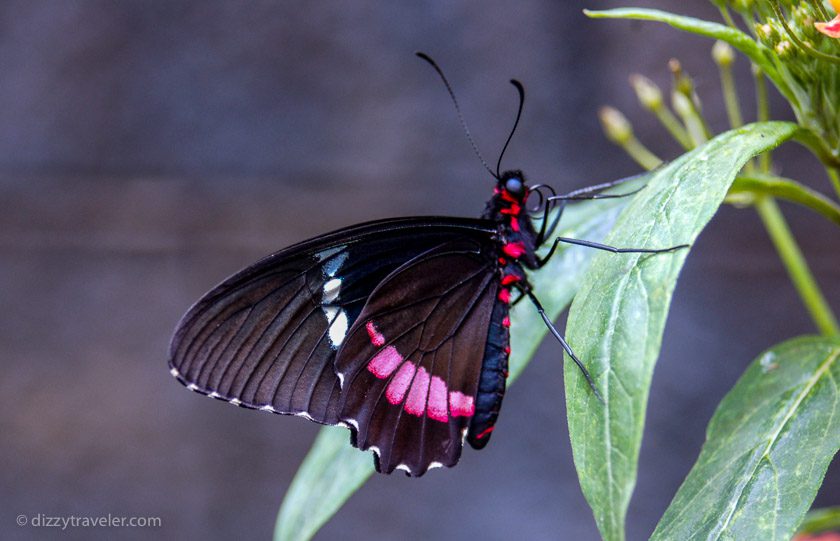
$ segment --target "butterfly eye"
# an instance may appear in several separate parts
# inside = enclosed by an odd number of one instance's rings
[[[510,177],[505,182],[505,189],[513,195],[519,196],[524,195],[524,186],[523,182],[519,179],[514,177]]]

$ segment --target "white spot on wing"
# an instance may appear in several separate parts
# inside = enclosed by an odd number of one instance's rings
[[[195,384],[191,383],[187,385],[187,389],[191,391],[197,391],[198,389],[198,388]]]
[[[174,377],[178,378],[180,374],[179,372],[176,368],[172,367],[170,370],[170,374]]]
[[[242,403],[239,399],[235,398],[229,400],[229,403],[236,406],[240,406]]]
[[[402,470],[406,472],[411,473],[411,470],[409,466],[405,464],[401,463],[402,464],[397,465],[395,469],[400,470]]]
[[[330,323],[329,336],[333,349],[337,349],[343,341],[347,333],[349,325],[346,314],[343,310],[339,310],[334,320]]]
[[[354,419],[349,418],[345,420],[347,424],[351,425],[357,432],[359,429],[359,425],[358,421]]]
[[[340,385],[340,389],[342,389],[343,391],[345,375],[342,373],[336,373],[337,376],[339,380]]]
[[[275,409],[270,405],[265,405],[259,408],[261,411],[274,412],[275,412]]]
[[[379,457],[381,458],[381,453],[380,449],[376,446],[370,446],[369,449],[371,451]]]
[[[328,304],[335,300],[338,296],[340,292],[341,288],[342,280],[339,278],[333,278],[324,283],[323,289],[323,296],[322,301],[324,304]]]
[[[439,462],[435,461],[429,464],[428,469],[429,470],[443,467],[443,464]]]
[[[210,398],[218,398],[221,396],[216,392],[214,391],[206,395]]]
[[[311,421],[315,421],[314,420],[311,416],[311,415],[306,412],[296,412],[295,415],[306,419]]]

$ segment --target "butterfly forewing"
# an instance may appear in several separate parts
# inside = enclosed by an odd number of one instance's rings
[[[493,268],[493,253],[486,240],[464,238],[444,243],[415,258],[390,274],[372,293],[341,347],[336,360],[336,370],[342,381],[339,417],[354,429],[354,443],[358,448],[375,450],[377,470],[388,473],[399,467],[412,475],[422,475],[429,467],[454,465],[459,460],[464,435],[474,411],[474,403],[492,308],[498,285]]]
[[[340,389],[333,365],[337,351],[374,289],[397,268],[433,248],[454,239],[473,238],[477,242],[487,242],[491,233],[485,222],[479,220],[440,218],[405,218],[368,223],[338,231],[282,250],[231,277],[203,297],[181,320],[170,347],[170,368],[179,380],[193,390],[240,405],[282,413],[301,414],[321,423],[336,424]]]

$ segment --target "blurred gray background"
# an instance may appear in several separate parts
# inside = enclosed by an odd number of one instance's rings
[[[641,110],[626,82],[630,72],[642,72],[668,87],[667,60],[676,55],[692,73],[714,129],[727,127],[709,42],[654,24],[586,20],[580,9],[618,7],[620,2],[519,1],[398,3],[24,1],[6,0],[0,6],[0,275],[2,377],[0,385],[0,538],[269,538],[283,495],[319,427],[302,420],[243,410],[187,392],[168,375],[165,359],[170,333],[187,306],[226,275],[283,246],[342,226],[379,217],[432,214],[478,215],[491,192],[491,182],[469,148],[443,88],[430,68],[412,55],[418,48],[435,56],[451,79],[480,148],[494,161],[515,114],[515,93],[506,80],[517,76],[527,87],[526,113],[504,163],[562,191],[639,172],[639,168],[603,138],[595,113],[601,104],[616,104],[633,118],[639,137],[664,158],[680,151]],[[715,406],[749,362],[765,348],[794,335],[815,332],[754,212],[724,206],[691,252],[675,295],[651,394],[637,488],[629,512],[629,539],[646,539],[694,461]],[[597,539],[597,529],[577,484],[566,427],[559,347],[547,342],[517,385],[511,388],[492,445],[480,453],[466,451],[459,467],[417,478],[375,476],[323,530],[318,539]],[[840,309],[840,245],[836,227],[804,210],[782,205],[828,298]],[[161,516],[162,529],[50,531],[15,526],[17,514]],[[828,182],[814,158],[791,145],[775,155],[779,171],[827,192]],[[667,8],[717,20],[712,3],[628,0],[628,4]],[[747,118],[754,108],[747,63],[737,64]],[[837,464],[817,503],[840,504]],[[772,107],[776,118],[790,117],[783,101]]]

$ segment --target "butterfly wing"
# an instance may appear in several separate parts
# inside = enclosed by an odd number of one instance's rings
[[[414,476],[420,476],[431,467],[455,465],[460,457],[464,437],[475,409],[474,404],[493,305],[498,287],[492,246],[487,239],[463,238],[446,242],[416,257],[391,273],[371,294],[361,313],[349,331],[336,359],[336,370],[341,381],[340,419],[352,427],[354,446],[375,451],[377,471],[388,473],[399,468]]]
[[[337,231],[282,250],[237,273],[212,290],[196,303],[181,320],[170,345],[169,363],[172,374],[190,389],[238,405],[286,414],[297,414],[321,423],[336,424],[340,388],[333,366],[338,349],[375,287],[398,267],[434,247],[453,239],[470,238],[489,238],[491,231],[485,221],[453,218],[402,218],[367,223]]]

